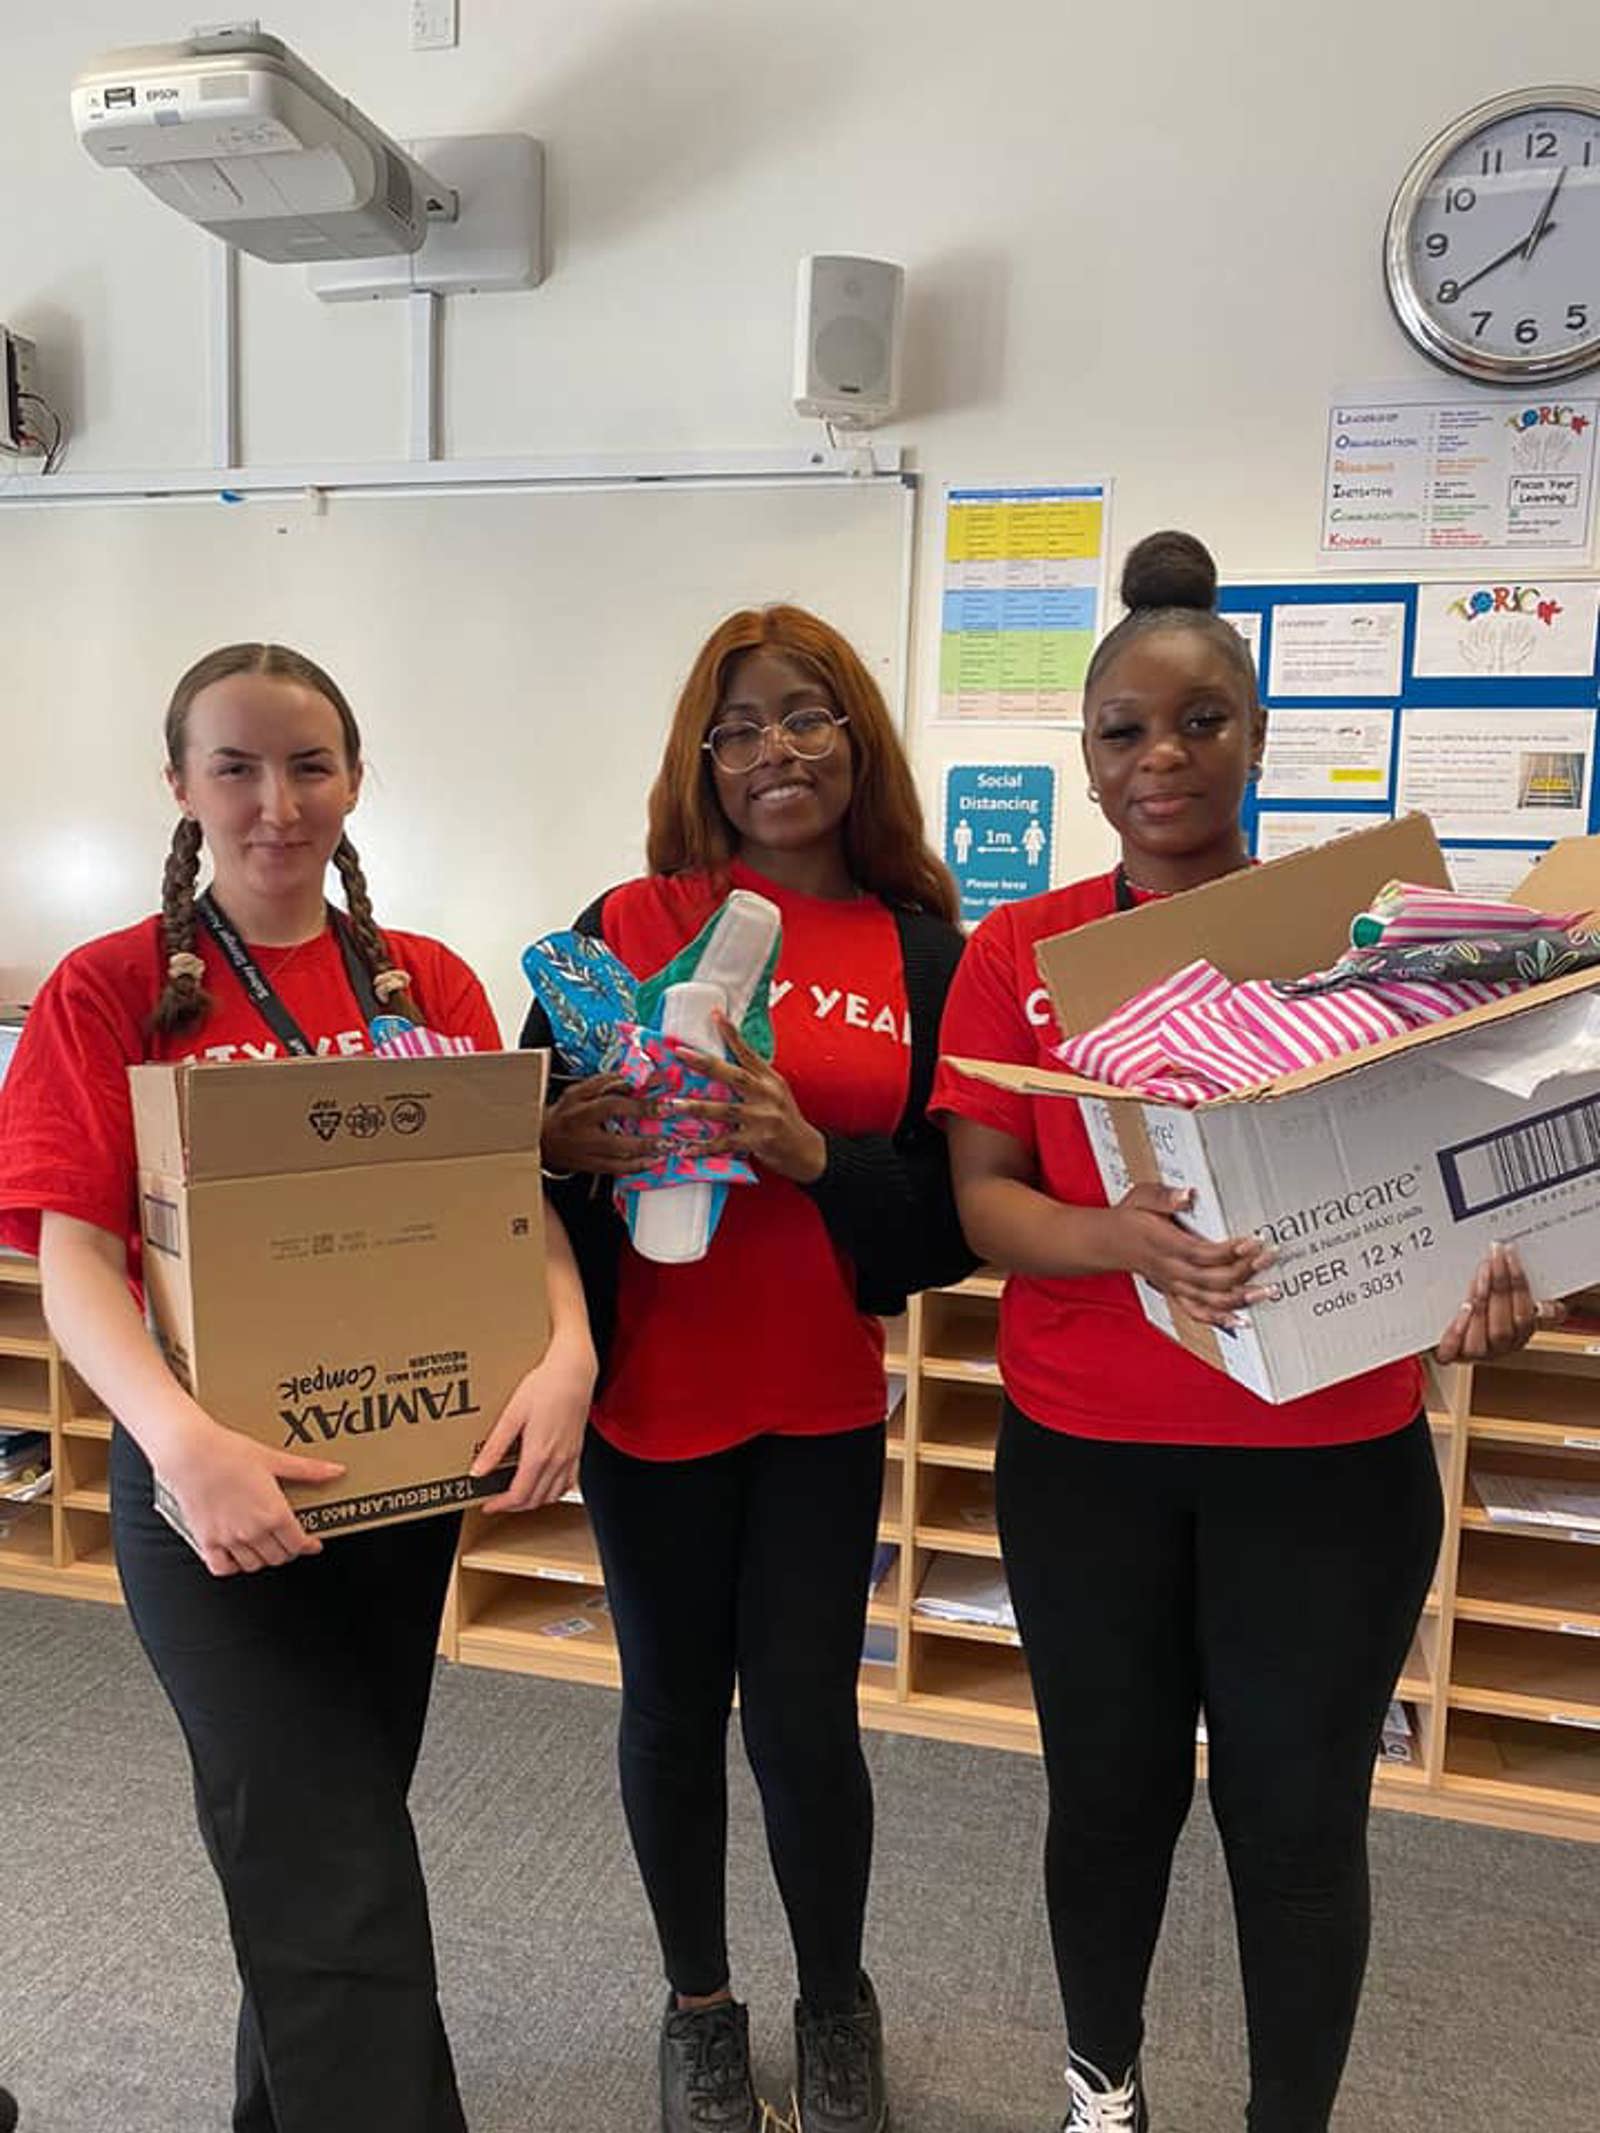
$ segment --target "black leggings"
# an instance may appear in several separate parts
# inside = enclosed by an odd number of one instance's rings
[[[1382,1722],[1436,1563],[1443,1518],[1438,1474],[1426,1421],[1362,1445],[1294,1450],[1143,1445],[1078,1439],[1044,1429],[1006,1403],[997,1452],[997,1508],[1008,1573],[1041,1721],[1050,1795],[1045,1884],[1071,2050],[1117,2080],[1139,2053],[1146,1981],[1163,1913],[1172,1853],[1193,1794],[1196,1713],[1207,1715],[1210,1796],[1232,1883],[1249,2030],[1252,2133],[1324,2133],[1343,2070],[1365,1970],[1370,1912],[1366,1840],[1369,1791]]]
[[[251,1574],[217,1580],[153,1509],[150,1465],[120,1428],[112,1440],[111,1487],[116,1556],[134,1626],[179,1719],[190,1751],[199,1830],[223,1888],[243,1991],[237,2032],[235,2133],[466,2133],[439,2007],[426,1894],[406,1800],[429,1702],[438,1627],[460,1522],[456,1514],[328,1540],[323,1554]]]
[[[744,1742],[762,1797],[770,1855],[793,1937],[801,1995],[817,2011],[847,2011],[855,2003],[872,1840],[872,1794],[861,1748],[856,1700],[870,1568],[879,1517],[886,1433],[881,1425],[818,1437],[764,1436],[720,1454],[673,1462],[647,1462],[619,1452],[591,1428],[582,1463],[582,1490],[597,1533],[622,1661],[623,1693],[619,1748],[622,1800],[672,1988],[686,1995],[709,1995],[726,1986],[726,1735],[736,1677]]]

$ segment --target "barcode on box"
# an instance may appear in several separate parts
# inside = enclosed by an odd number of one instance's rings
[[[1438,1152],[1443,1183],[1454,1216],[1458,1221],[1511,1204],[1549,1187],[1600,1171],[1600,1097],[1567,1104]]]
[[[181,1256],[181,1235],[179,1211],[175,1202],[148,1193],[143,1196],[143,1237],[148,1246],[174,1257]]]

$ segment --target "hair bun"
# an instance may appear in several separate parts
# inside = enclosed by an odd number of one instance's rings
[[[1122,600],[1129,610],[1188,609],[1209,612],[1215,608],[1218,581],[1216,566],[1210,553],[1196,537],[1182,531],[1168,530],[1146,536],[1131,549],[1124,560],[1120,587]]]

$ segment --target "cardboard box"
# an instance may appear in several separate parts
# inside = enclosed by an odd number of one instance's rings
[[[1280,1300],[1256,1306],[1234,1332],[1218,1332],[1187,1317],[1141,1280],[1136,1283],[1148,1319],[1269,1402],[1285,1401],[1434,1345],[1465,1298],[1473,1272],[1493,1241],[1517,1244],[1537,1296],[1564,1296],[1600,1278],[1600,968],[1572,975],[1251,1091],[1188,1108],[1152,1102],[1065,1073],[957,1059],[962,1070],[1015,1090],[1079,1098],[1108,1199],[1150,1180],[1195,1189],[1190,1227],[1211,1238],[1256,1234],[1274,1243]],[[1409,816],[1039,943],[1036,960],[1065,1034],[1084,1033],[1144,988],[1203,956],[1234,980],[1296,977],[1334,962],[1347,944],[1349,919],[1391,878],[1448,887],[1446,865],[1426,817]],[[1520,884],[1514,900],[1550,910],[1600,908],[1600,837],[1559,843]]]
[[[329,1534],[424,1516],[503,1486],[503,1475],[472,1479],[467,1470],[511,1391],[542,1354],[548,1338],[539,1131],[548,1055],[527,1052],[416,1060],[325,1059],[131,1068],[148,1314],[169,1365],[214,1419],[278,1449],[341,1460],[348,1471],[338,1482],[286,1491],[308,1531]]]

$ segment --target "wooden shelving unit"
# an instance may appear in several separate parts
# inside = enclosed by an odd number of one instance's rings
[[[10,1505],[0,1505],[0,1586],[112,1602],[121,1598],[110,1543],[108,1468],[111,1419],[60,1357],[45,1327],[35,1261],[0,1251],[0,1428],[27,1428],[49,1433],[53,1476],[50,1495],[13,1515]]]
[[[1600,1485],[1600,1321],[1592,1336],[1574,1328],[1538,1337],[1524,1354],[1496,1365],[1431,1372],[1430,1417],[1446,1502],[1446,1530],[1436,1577],[1399,1689],[1412,1725],[1412,1761],[1378,1763],[1373,1785],[1381,1803],[1600,1842],[1600,1534],[1490,1519],[1474,1480],[1486,1467]],[[939,1557],[999,1567],[992,1470],[1001,1394],[994,1350],[1000,1280],[987,1274],[920,1299],[886,1331],[892,1402],[880,1538],[894,1553],[869,1605],[868,1651],[861,1673],[862,1716],[872,1726],[1036,1753],[1039,1741],[1017,1632],[998,1623],[954,1623],[917,1611],[918,1593]],[[468,1514],[440,1647],[459,1662],[615,1686],[620,1672],[596,1546],[577,1498],[508,1520]],[[57,1474],[52,1498],[29,1509],[0,1542],[0,1585],[113,1601],[119,1594],[110,1552],[107,1485],[110,1421],[55,1352],[45,1332],[33,1262],[0,1255],[0,1423],[49,1429]]]

